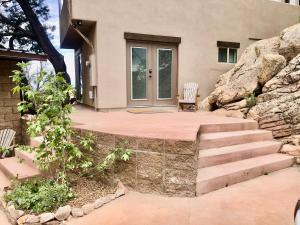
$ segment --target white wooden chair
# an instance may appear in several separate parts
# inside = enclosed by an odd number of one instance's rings
[[[198,95],[198,84],[194,82],[191,82],[184,84],[183,93],[183,97],[184,98],[180,99],[180,95],[177,95],[177,104],[178,112],[180,109],[183,110],[188,106],[188,108],[189,110],[194,109],[192,110],[197,111],[198,109],[198,104],[200,97],[200,95]]]
[[[16,132],[14,130],[10,129],[3,129],[5,130],[0,130],[0,149],[7,150],[12,150],[14,146],[14,140]],[[6,151],[4,151],[2,157],[5,157]]]

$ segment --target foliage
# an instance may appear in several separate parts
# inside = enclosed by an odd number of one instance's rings
[[[106,156],[102,162],[97,165],[97,170],[101,172],[105,171],[109,169],[118,161],[127,161],[129,160],[132,153],[133,152],[129,149],[119,148],[114,148],[111,152],[111,153]]]
[[[3,148],[5,147],[0,146],[0,158],[3,158],[11,154],[11,149]]]
[[[247,97],[245,97],[247,107],[251,108],[252,107],[256,105],[256,98],[255,93],[249,93]]]
[[[42,142],[39,147],[18,146],[19,150],[34,152],[37,164],[40,169],[49,171],[54,177],[62,183],[68,183],[67,173],[76,170],[83,174],[88,174],[93,170],[102,172],[107,170],[116,162],[120,160],[125,161],[129,160],[131,153],[131,149],[115,148],[105,158],[102,162],[97,164],[94,159],[89,156],[93,151],[93,147],[95,137],[91,134],[81,137],[74,132],[71,128],[71,123],[70,114],[73,108],[65,99],[74,94],[74,88],[65,82],[64,78],[59,74],[55,76],[42,71],[35,76],[33,81],[28,84],[23,82],[25,76],[29,79],[27,63],[18,63],[18,66],[22,69],[13,71],[13,80],[17,85],[13,90],[14,93],[19,92],[23,93],[25,99],[18,104],[18,111],[24,113],[33,108],[36,110],[36,115],[32,120],[28,122],[28,128],[27,132],[33,137],[39,136],[43,136]],[[74,139],[79,140],[78,144],[73,142]]]
[[[74,94],[74,88],[65,81],[61,74],[54,75],[41,71],[35,78],[34,84],[27,84],[23,83],[24,73],[26,74],[28,65],[27,63],[18,63],[18,66],[22,69],[13,71],[12,79],[18,85],[13,89],[13,93],[22,92],[25,99],[18,104],[18,111],[25,113],[31,108],[36,109],[36,115],[32,120],[28,122],[28,128],[27,132],[33,137],[39,136],[43,136],[42,142],[39,147],[20,146],[19,149],[31,152],[35,152],[36,161],[40,169],[49,171],[57,177],[62,183],[66,183],[66,172],[81,168],[87,169],[91,164],[88,157],[84,157],[83,151],[72,142],[71,138],[74,133],[71,127],[71,120],[69,116],[73,109],[71,104],[65,101],[68,97]],[[92,139],[88,137],[87,139],[81,139],[83,150],[92,151]]]
[[[27,50],[39,53],[43,52],[37,41],[35,34],[26,17],[20,6],[16,0],[7,0],[2,2],[0,6],[0,39],[1,47],[4,48],[23,50]],[[35,14],[36,14],[43,25],[45,30],[50,38],[54,37],[50,34],[55,30],[55,26],[46,23],[49,18],[49,5],[45,4],[45,0],[28,0]]]
[[[58,183],[53,180],[32,180],[22,183],[14,183],[12,191],[6,192],[3,199],[7,202],[12,202],[16,208],[24,210],[30,210],[35,213],[39,213],[43,212],[50,211],[62,205],[65,205],[67,201],[68,201],[74,197],[71,190],[67,185]]]

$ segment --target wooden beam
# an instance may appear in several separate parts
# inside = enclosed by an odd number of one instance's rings
[[[240,48],[240,43],[232,42],[218,41],[217,42],[217,47],[232,48]]]
[[[0,50],[0,59],[7,59],[29,61],[35,60],[40,61],[47,61],[48,57],[47,55],[43,54],[26,53],[24,52],[18,51]]]
[[[145,34],[133,33],[126,32],[124,33],[124,37],[126,40],[135,41],[139,41],[152,42],[167,43],[180,44],[181,42],[181,38],[179,37],[166,36],[154,35]]]

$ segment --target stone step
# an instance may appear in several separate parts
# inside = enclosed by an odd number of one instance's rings
[[[233,162],[246,159],[268,154],[277,153],[280,149],[282,143],[277,141],[262,141],[258,142],[255,142],[224,147],[201,150],[199,151],[198,164],[198,168],[202,168],[226,163]]]
[[[35,177],[41,175],[40,171],[36,168],[32,167],[24,162],[20,162],[20,160],[16,157],[12,157],[10,158],[0,159],[0,169],[7,177],[12,178],[17,178],[20,180],[26,179],[28,178]]]
[[[259,128],[258,124],[256,121],[250,120],[244,120],[246,121],[238,122],[225,123],[215,124],[204,124],[200,126],[200,130],[201,134],[206,133],[225,132],[233,131],[248,130],[254,130]]]
[[[39,137],[30,138],[30,146],[33,147],[38,147],[42,142],[43,137],[41,136],[37,136]]]
[[[222,132],[211,133],[207,133],[201,134],[200,138],[199,149],[203,149],[216,148],[234,145],[242,144],[246,143],[262,141],[269,140],[273,140],[272,132],[271,131],[261,130],[246,130],[242,131]]]
[[[16,157],[24,162],[34,168],[36,168],[36,166],[34,162],[35,156],[35,154],[34,153],[30,153],[28,152],[15,150],[15,155]]]
[[[277,153],[253,158],[230,163],[223,164],[215,166],[198,169],[197,182],[196,192],[198,196],[199,195],[203,194],[226,187],[233,184],[252,179],[261,175],[289,167],[293,164],[294,160],[293,157]]]
[[[7,187],[9,187],[11,183],[10,179],[0,170],[0,191]]]

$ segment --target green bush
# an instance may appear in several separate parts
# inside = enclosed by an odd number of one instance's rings
[[[30,180],[23,183],[14,183],[12,191],[6,192],[3,199],[7,202],[12,202],[17,209],[28,210],[34,213],[40,213],[53,210],[58,207],[66,204],[69,200],[73,198],[74,196],[71,190],[68,186],[64,184],[60,184],[52,180],[44,180],[38,179],[40,180]]]

